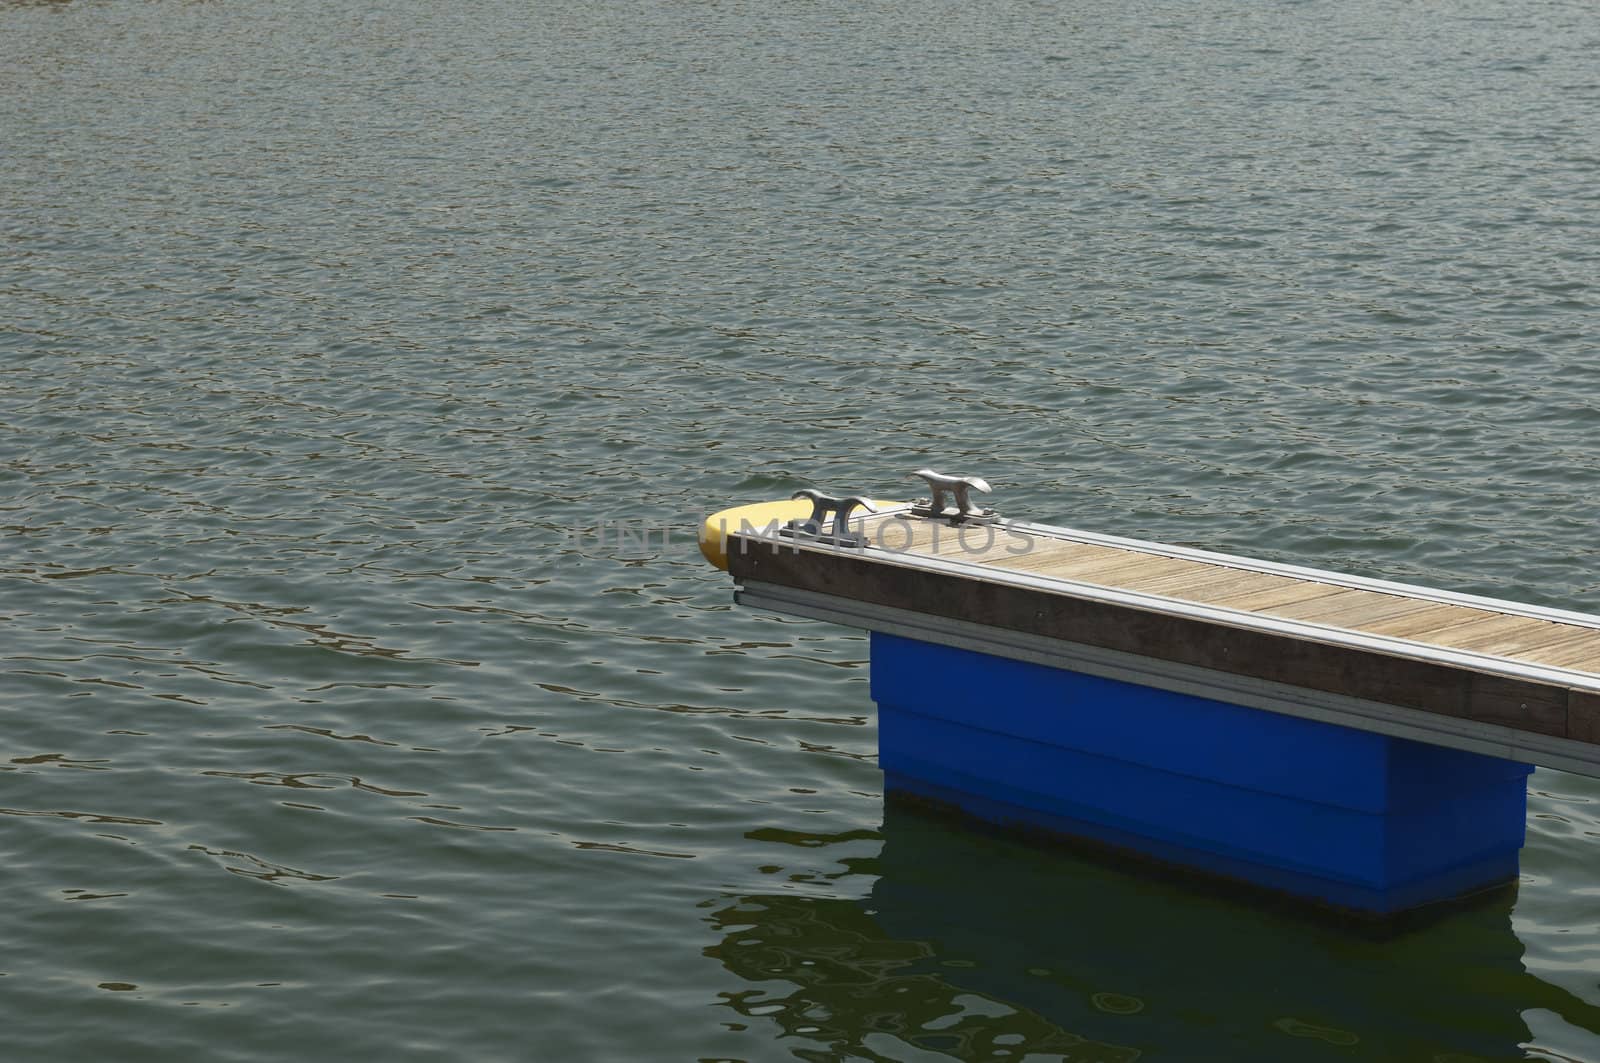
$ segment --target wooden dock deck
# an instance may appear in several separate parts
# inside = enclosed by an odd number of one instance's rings
[[[1600,776],[1600,617],[1021,521],[952,523],[899,508],[872,515],[860,524],[866,545],[847,547],[790,536],[770,527],[730,533],[729,566],[745,603],[1183,691],[1227,696],[1231,701],[1536,764]]]

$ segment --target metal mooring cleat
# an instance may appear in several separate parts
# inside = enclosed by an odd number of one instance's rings
[[[808,499],[813,505],[812,513],[806,520],[793,520],[781,531],[794,537],[805,536],[835,545],[855,547],[867,545],[865,537],[851,532],[849,525],[852,512],[858,509],[874,513],[878,509],[873,502],[861,496],[833,497],[809,487],[795,492],[791,499]],[[831,512],[833,516],[832,528],[825,530],[824,522]]]
[[[984,480],[977,477],[948,476],[925,468],[914,473],[927,482],[931,492],[931,499],[918,499],[911,512],[917,516],[946,518],[954,522],[987,520],[996,516],[993,509],[973,505],[968,494],[972,489],[988,494],[992,487]],[[955,505],[952,509],[945,506],[944,498],[946,491],[954,496]]]

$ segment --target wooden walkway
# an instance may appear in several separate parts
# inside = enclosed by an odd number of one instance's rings
[[[1038,531],[1021,533],[997,526],[991,535],[983,525],[962,529],[929,520],[905,524],[911,535],[884,526],[890,517],[873,522],[882,549],[977,564],[999,571],[1025,573],[1328,627],[1600,675],[1600,618],[1547,619],[1551,612],[1508,602],[1460,604],[1466,597],[1324,573],[1288,576],[1247,559],[1190,551],[1175,553],[1156,544],[1115,546]]]
[[[842,548],[754,530],[731,537],[730,569],[751,604],[1035,660],[1059,657],[1063,666],[1156,675],[1151,684],[1196,691],[1221,674],[1238,700],[1324,719],[1365,715],[1369,729],[1600,775],[1600,617],[1017,521],[958,525],[892,510],[865,520],[865,548]]]

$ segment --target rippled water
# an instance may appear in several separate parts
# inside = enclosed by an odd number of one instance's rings
[[[694,515],[812,483],[896,496],[924,463],[982,472],[1009,514],[1596,611],[1600,405],[1600,10],[1583,0],[1122,3],[583,0],[564,5],[13,0],[0,3],[0,660],[5,752],[0,767],[0,1004],[7,1055],[20,1059],[541,1059],[1600,1060],[1600,782],[1537,772],[1519,895],[1391,943],[1368,942],[1176,887],[885,811],[859,634],[732,610],[728,583],[692,551]],[[646,547],[571,530],[623,518],[673,529]]]

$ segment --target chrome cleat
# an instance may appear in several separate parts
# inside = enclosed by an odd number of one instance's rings
[[[973,505],[969,496],[972,489],[986,494],[993,490],[983,478],[945,475],[930,469],[920,469],[913,474],[927,482],[931,493],[930,499],[918,499],[911,510],[914,515],[947,519],[953,522],[984,520],[994,518],[994,509]],[[945,493],[952,495],[955,503],[952,508],[945,505]]]

